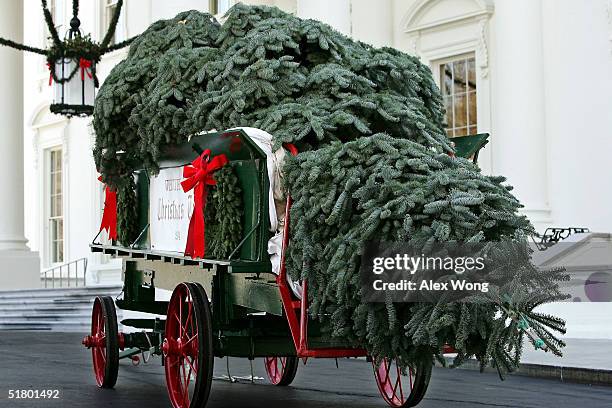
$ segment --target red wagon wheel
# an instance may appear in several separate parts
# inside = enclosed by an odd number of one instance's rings
[[[119,362],[119,354],[118,331],[116,312],[113,299],[107,296],[105,297],[96,297],[93,308],[92,317],[91,335],[84,338],[83,344],[92,350],[93,367],[97,385],[102,388],[113,388],[117,381]]]
[[[176,408],[182,408],[201,407],[205,405],[209,395],[212,380],[213,360],[211,313],[209,302],[204,290],[200,285],[192,283],[181,283],[173,291],[168,307],[165,330],[165,337],[162,347],[167,387],[172,405]]]
[[[282,386],[290,385],[295,378],[299,362],[297,357],[266,357],[264,361],[265,363],[265,367],[269,380],[273,385]]]
[[[431,365],[426,363],[420,364],[416,367],[410,367],[403,371],[398,366],[396,360],[391,360],[385,357],[378,366],[373,360],[373,365],[375,377],[379,390],[383,398],[390,406],[398,408],[414,407],[422,400],[426,392],[431,374]]]

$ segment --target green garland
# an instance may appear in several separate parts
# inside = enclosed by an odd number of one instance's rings
[[[117,222],[117,229],[118,241],[124,246],[128,247],[135,241],[140,231],[138,229],[138,202],[136,192],[136,185],[133,177],[125,177],[120,184],[116,186],[117,196],[117,211],[118,215]]]
[[[243,198],[237,175],[230,164],[214,172],[215,185],[209,188],[205,212],[206,234],[206,258],[215,259],[227,259],[237,247],[242,237]]]

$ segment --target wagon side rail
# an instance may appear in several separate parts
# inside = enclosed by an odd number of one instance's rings
[[[310,348],[308,344],[308,283],[306,279],[302,279],[302,295],[300,300],[294,298],[290,287],[287,280],[286,261],[286,257],[290,233],[290,211],[292,203],[291,195],[287,194],[287,198],[285,212],[285,219],[280,268],[279,273],[276,278],[284,311],[287,319],[291,335],[296,351],[297,357],[302,358],[305,360],[309,357],[318,358],[327,358],[360,357],[367,356],[367,350],[359,348]],[[298,150],[292,145],[285,145],[290,153],[295,156]]]

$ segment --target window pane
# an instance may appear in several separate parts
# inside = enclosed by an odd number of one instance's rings
[[[453,107],[452,98],[452,96],[447,96],[445,97],[444,98],[444,104],[446,111],[446,126],[450,128],[454,127],[452,111]]]
[[[455,94],[462,93],[466,92],[466,81],[467,77],[466,72],[466,60],[461,60],[454,63],[453,66],[454,92]]]
[[[58,195],[54,201],[55,201],[54,209],[54,213],[53,216],[62,216],[62,196],[60,195]]]
[[[461,127],[459,128],[455,128],[454,136],[456,137],[459,136],[464,136],[468,135],[468,128],[466,127]]]
[[[467,98],[465,94],[459,94],[454,96],[454,122],[455,120],[454,127],[462,127],[467,126]]]
[[[443,96],[452,94],[452,67],[447,64],[441,64],[440,69],[440,73],[441,79],[440,77],[441,91]]]
[[[475,58],[469,58],[468,61],[467,73],[468,75],[468,91],[475,91],[476,89],[476,75]]]
[[[54,187],[52,190],[52,194],[56,195],[60,195],[62,192],[62,172],[58,172],[53,175],[54,184],[53,182]]]
[[[469,124],[472,125],[476,125],[477,123],[477,105],[476,92],[474,91],[475,92],[470,92],[468,96],[469,116]]]

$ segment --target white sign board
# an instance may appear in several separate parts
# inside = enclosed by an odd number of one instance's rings
[[[180,184],[182,177],[182,167],[162,169],[157,176],[150,178],[150,227],[151,249],[184,253],[190,219],[194,207],[193,190],[184,193]]]

